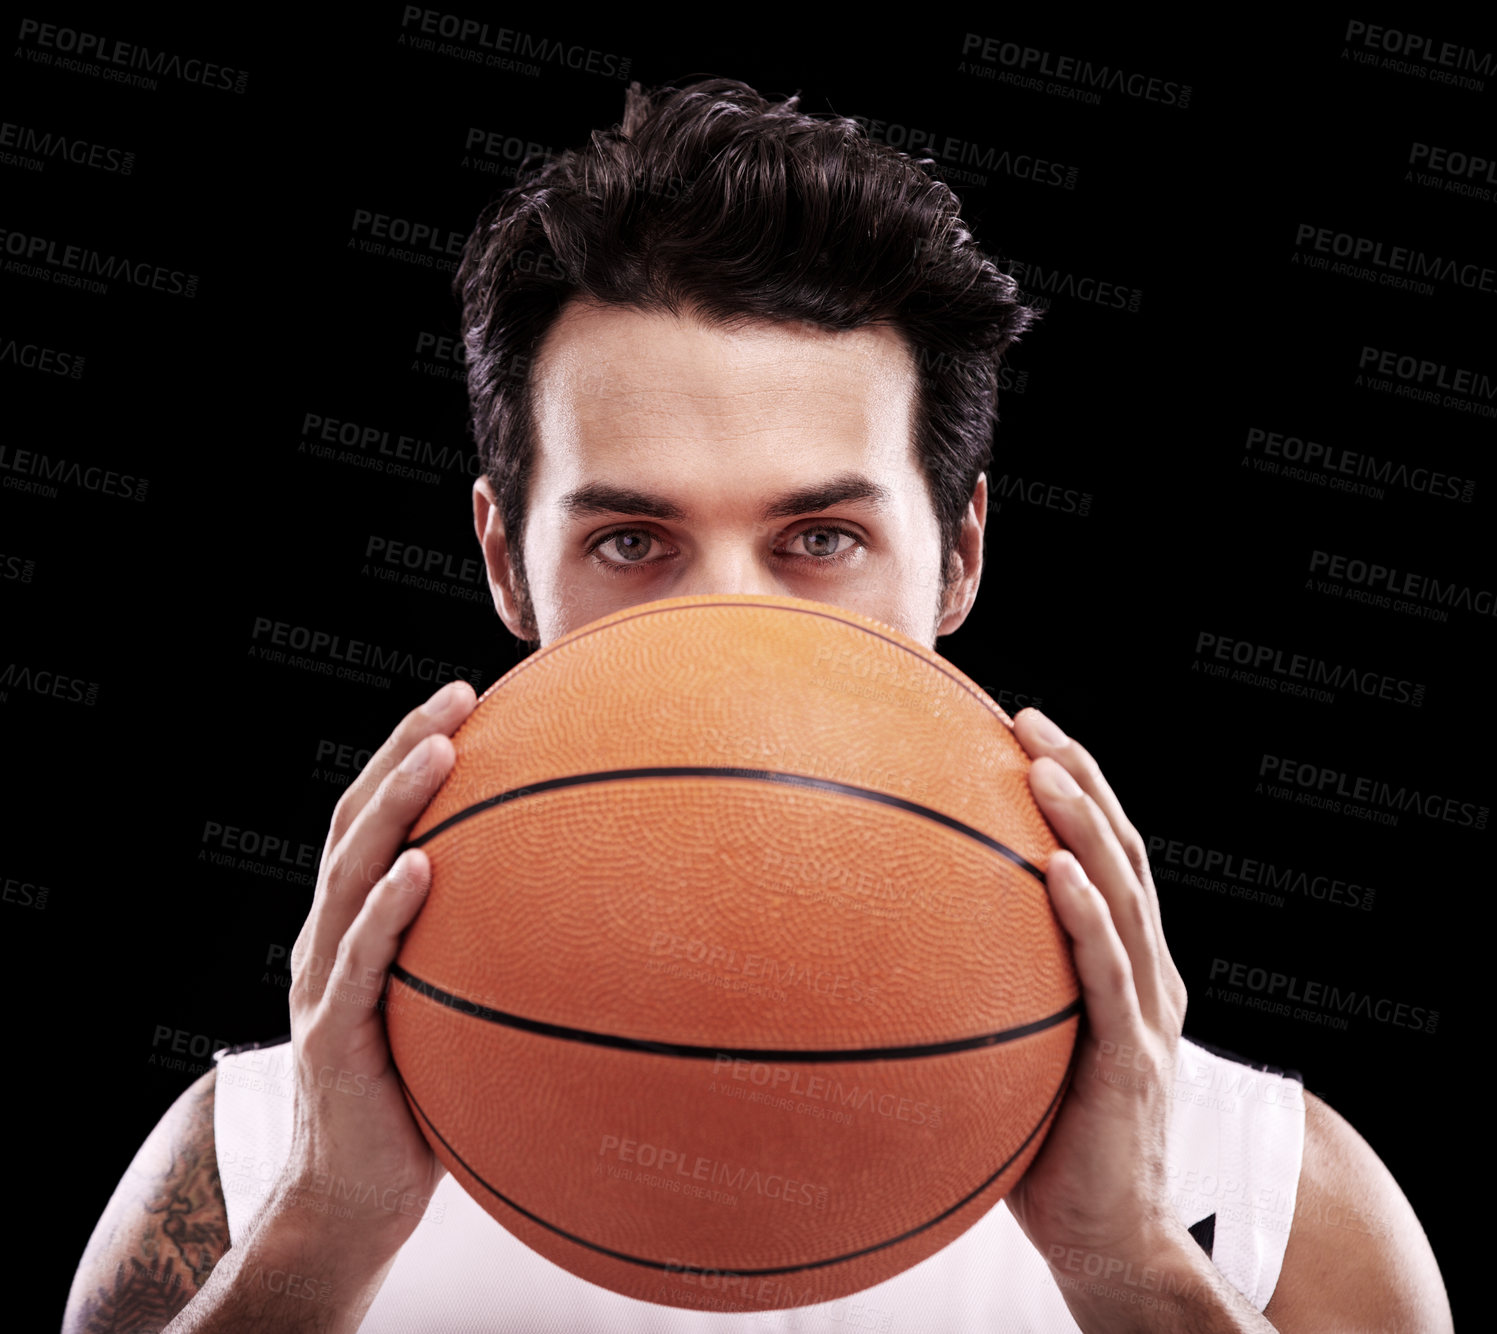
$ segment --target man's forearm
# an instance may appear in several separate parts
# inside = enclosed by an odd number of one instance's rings
[[[1079,1248],[1054,1248],[1046,1258],[1074,1320],[1086,1334],[1274,1334],[1275,1327],[1231,1285],[1182,1226],[1169,1231],[1158,1244],[1125,1254],[1104,1254]]]
[[[235,1246],[222,1258],[201,1290],[162,1333],[166,1334],[354,1334],[394,1262],[398,1249],[342,1248],[285,1220],[265,1219],[240,1246]]]

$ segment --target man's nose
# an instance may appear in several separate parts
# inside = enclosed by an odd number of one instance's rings
[[[693,561],[686,578],[679,583],[675,591],[677,595],[756,595],[783,596],[784,592],[770,563],[770,557],[749,541],[725,541],[703,547]]]

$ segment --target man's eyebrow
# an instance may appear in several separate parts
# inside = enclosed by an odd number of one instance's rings
[[[782,494],[764,507],[759,516],[763,521],[815,512],[850,502],[866,502],[875,510],[886,509],[892,500],[888,489],[862,474],[847,473],[824,482]]]
[[[887,507],[891,499],[888,489],[862,474],[848,473],[826,481],[781,494],[764,506],[759,515],[761,521],[812,513],[846,503],[865,502],[876,510]],[[625,514],[671,521],[684,520],[686,513],[680,506],[662,497],[631,488],[593,482],[574,489],[562,497],[559,508],[569,519],[612,513]]]

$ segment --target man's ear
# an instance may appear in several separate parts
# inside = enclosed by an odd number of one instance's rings
[[[963,519],[954,560],[958,567],[942,601],[936,633],[938,637],[952,633],[963,624],[975,602],[982,572],[984,534],[987,515],[988,492],[986,474],[982,473],[978,478],[970,501]]]
[[[533,615],[528,598],[521,593],[521,581],[512,561],[510,547],[500,515],[500,507],[487,477],[481,475],[472,486],[475,532],[484,556],[490,590],[497,611],[506,628],[518,639],[532,641],[539,639],[534,626],[530,622]]]

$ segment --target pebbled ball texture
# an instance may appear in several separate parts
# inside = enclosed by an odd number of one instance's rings
[[[494,685],[456,735],[457,765],[410,835],[433,862],[432,893],[402,946],[386,1004],[391,1051],[419,1125],[448,1169],[500,1224],[569,1272],[618,1292],[674,1306],[763,1311],[830,1300],[884,1281],[950,1243],[1004,1196],[1037,1153],[1065,1087],[1079,1020],[1079,985],[1041,876],[1058,844],[1027,789],[1028,760],[997,704],[942,657],[871,617],[796,598],[694,596],[642,604],[594,621],[532,655]]]

